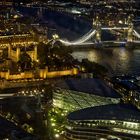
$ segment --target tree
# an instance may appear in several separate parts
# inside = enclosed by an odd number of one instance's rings
[[[47,44],[40,43],[38,46],[38,57],[40,62],[40,66],[43,67],[48,66],[50,68],[54,68],[54,67],[58,69],[69,68],[67,67],[72,67],[74,59],[71,54],[72,52],[72,50],[68,47],[64,46],[60,43],[56,42],[58,43],[50,44],[52,43],[45,45]]]
[[[97,63],[89,61],[88,59],[82,59],[81,65],[83,65],[81,66],[85,68],[86,72],[95,73],[97,75],[105,75],[108,71],[105,67]]]
[[[31,69],[32,65],[32,61],[30,56],[25,52],[21,54],[19,59],[18,64],[22,71],[23,71]]]

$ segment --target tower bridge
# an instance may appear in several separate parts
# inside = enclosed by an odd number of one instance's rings
[[[93,28],[88,32],[76,40],[70,41],[69,40],[57,37],[53,38],[54,40],[53,42],[59,41],[63,44],[67,46],[84,46],[88,45],[103,46],[108,46],[113,45],[118,46],[122,44],[124,44],[127,46],[136,45],[140,45],[140,35],[136,29],[135,28],[132,21],[133,21],[132,17],[130,15],[127,20],[123,21],[125,22],[124,25],[126,26],[122,26],[106,27],[102,26],[102,25],[98,17],[96,17],[96,19],[93,23]],[[47,8],[41,4],[43,3],[34,2],[33,3],[27,4],[26,7],[31,7],[39,10],[37,11],[38,17],[42,18],[43,14],[43,11]],[[117,37],[120,33],[123,37],[122,38],[118,40],[119,39],[113,40],[106,40],[106,41],[102,39],[102,33],[104,32],[108,32],[112,34],[116,36],[114,37]]]
[[[98,17],[97,17],[95,21],[93,23],[93,29],[92,29],[87,33],[78,39],[73,41],[64,40],[64,39],[55,38],[58,42],[58,40],[63,44],[67,46],[80,46],[87,45],[104,46],[108,46],[113,45],[117,46],[121,44],[124,44],[128,46],[131,44],[138,45],[140,44],[140,35],[133,25],[132,21],[133,20],[129,17],[126,25],[124,26],[104,27],[101,24]],[[123,34],[123,38],[114,40],[102,40],[102,32],[104,32],[104,31],[108,32],[112,34],[116,37],[121,34],[122,36]]]

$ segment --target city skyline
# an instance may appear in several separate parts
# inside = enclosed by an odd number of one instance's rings
[[[140,140],[140,46],[140,18],[139,1],[129,0],[66,0],[52,0],[48,1],[38,0],[4,0],[0,2],[0,117],[0,140],[22,140],[26,139],[35,140],[99,140]]]

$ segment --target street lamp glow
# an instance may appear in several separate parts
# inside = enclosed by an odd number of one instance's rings
[[[55,137],[58,138],[59,138],[60,135],[59,134],[55,134]]]
[[[123,24],[123,21],[121,20],[119,20],[119,24]]]
[[[62,116],[64,116],[63,112],[61,115]]]
[[[52,122],[52,126],[55,126],[57,124],[53,123]]]
[[[51,121],[53,121],[53,118],[51,118]]]

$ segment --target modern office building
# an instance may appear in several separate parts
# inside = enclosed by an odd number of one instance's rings
[[[110,87],[114,88],[114,90],[115,90],[122,96],[122,100],[126,103],[130,102],[132,104],[138,108],[139,110],[140,108],[140,94],[139,77],[136,77],[138,78],[131,76],[133,77],[124,76],[120,76],[122,77],[114,77],[106,82],[110,85]]]
[[[68,120],[68,125],[66,126],[65,137],[69,140],[118,140],[139,140],[140,138],[140,112],[130,105],[122,104],[114,104],[110,105],[98,106],[96,107],[88,108],[76,111],[69,114],[67,118]]]
[[[63,80],[57,83],[56,86],[56,87],[53,92],[53,105],[56,107],[64,109],[71,112],[71,111],[85,108],[90,107],[103,105],[108,104],[115,104],[120,102],[120,96],[112,89],[107,86],[102,80],[94,78],[79,79],[73,78],[71,79]]]

